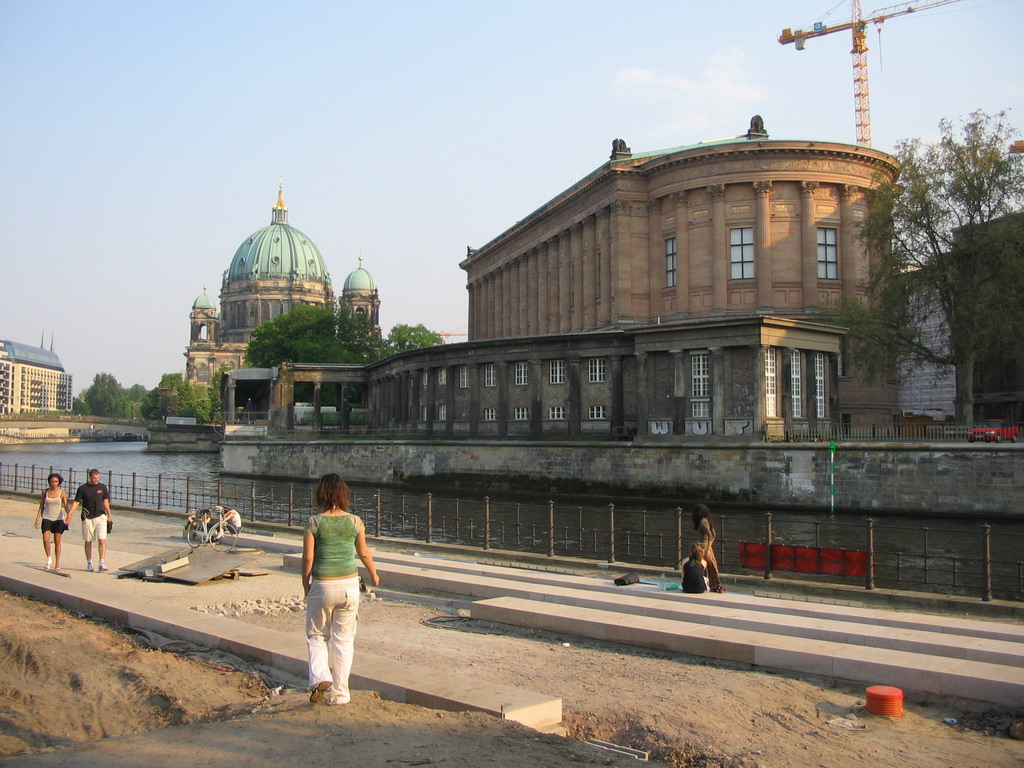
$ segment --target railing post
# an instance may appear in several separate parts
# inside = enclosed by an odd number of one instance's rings
[[[875,557],[874,540],[874,521],[870,516],[867,520],[867,538],[866,542],[867,556],[867,570],[865,580],[865,589],[872,590],[875,588],[874,579],[874,561]]]
[[[289,482],[288,511],[288,525],[289,527],[293,525],[294,501],[294,482]]]
[[[256,491],[256,480],[251,481],[250,496],[250,521],[255,521]]]
[[[614,503],[609,503],[609,546],[608,563],[615,563],[616,552],[615,539],[615,507]]]
[[[134,507],[136,506],[137,491],[137,473],[133,471],[132,476],[132,489],[131,506]]]
[[[772,512],[766,512],[765,545],[764,580],[770,580],[772,576],[772,540],[773,536],[772,531]]]
[[[376,502],[375,504],[376,508],[375,535],[380,538],[381,534],[381,524],[382,502],[380,489],[378,489],[375,494]]]
[[[676,568],[685,559],[683,554],[684,546],[683,529],[684,525],[683,520],[683,511],[681,507],[676,507],[676,536],[677,540],[676,547]]]
[[[555,509],[553,500],[549,500],[548,505],[548,557],[555,557]]]
[[[991,544],[990,540],[991,534],[991,526],[987,523],[982,525],[983,531],[983,567],[982,600],[987,602],[992,600],[992,577]]]
[[[162,509],[162,474],[158,474],[157,478],[158,482],[157,495],[157,510]]]
[[[13,491],[14,489],[15,493],[18,489],[18,473],[19,465],[16,463],[14,466]]]
[[[218,474],[217,487],[217,506],[223,506],[222,497],[222,479]]]
[[[30,481],[29,492],[33,491],[35,488],[35,470],[36,468],[34,464],[31,467],[30,477]]]
[[[426,537],[425,541],[429,544],[432,543],[432,530],[433,508],[433,502],[432,493],[427,493],[427,508],[426,531]]]
[[[190,500],[191,494],[191,476],[187,476],[186,479],[185,507],[187,513],[191,506]]]
[[[490,546],[490,501],[489,496],[484,499],[485,503],[484,514],[484,531],[483,550],[489,550]]]

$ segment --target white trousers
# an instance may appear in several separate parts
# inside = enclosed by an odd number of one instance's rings
[[[331,704],[345,704],[350,700],[349,679],[353,658],[355,636],[360,595],[357,575],[350,578],[331,580],[313,580],[306,598],[306,627],[309,667],[309,687],[322,682],[332,682],[328,698]]]

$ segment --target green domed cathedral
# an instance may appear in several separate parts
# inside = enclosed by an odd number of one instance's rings
[[[302,304],[335,308],[335,298],[330,277],[319,249],[309,237],[288,223],[288,209],[284,202],[283,189],[279,189],[277,203],[273,206],[271,223],[253,233],[239,245],[222,279],[219,314],[212,298],[205,291],[192,304],[190,342],[185,354],[187,359],[186,378],[193,383],[210,383],[217,370],[224,366],[234,369],[242,366],[246,347],[254,329]],[[368,314],[379,329],[379,297],[373,277],[362,267],[360,258],[360,266],[347,277],[342,298],[354,312]]]

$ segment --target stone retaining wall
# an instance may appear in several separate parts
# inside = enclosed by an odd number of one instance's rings
[[[402,483],[449,488],[589,495],[638,496],[672,499],[706,499],[771,507],[828,509],[830,505],[830,460],[828,444],[785,444],[673,446],[635,443],[439,442],[383,442],[360,440],[323,442],[279,441],[224,443],[221,453],[223,472],[242,476],[310,479],[335,470],[356,483]],[[1024,516],[1024,453],[1019,446],[894,444],[840,444],[835,455],[835,509],[850,511],[922,512],[949,515],[981,511],[1002,516]]]

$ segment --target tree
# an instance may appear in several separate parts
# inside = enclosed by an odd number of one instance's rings
[[[94,377],[92,384],[80,393],[79,399],[81,403],[75,412],[84,415],[90,415],[123,418],[128,418],[131,410],[126,392],[121,386],[113,375],[108,373],[97,373]]]
[[[370,363],[386,355],[385,344],[377,335],[367,315],[350,313],[346,306],[334,313],[330,308],[301,305],[253,330],[246,352],[246,364],[257,367],[273,367],[285,362],[320,363]]]
[[[411,326],[404,324],[399,324],[392,327],[386,341],[386,345],[389,353],[393,354],[410,350],[439,345],[443,344],[443,338],[439,333],[429,330],[422,324]]]
[[[1003,113],[993,116],[976,111],[963,124],[958,136],[951,121],[941,121],[939,142],[929,145],[917,139],[898,142],[895,153],[902,167],[898,178],[868,193],[868,209],[860,235],[874,263],[866,285],[870,306],[848,297],[829,309],[833,321],[849,327],[848,354],[870,376],[889,375],[892,370],[932,365],[955,372],[956,419],[965,422],[973,420],[973,380],[976,363],[987,358],[1021,358],[1019,334],[1024,328],[1024,214],[1019,213],[1024,200],[1024,170],[1020,157],[1008,154],[1009,141],[1017,135]]]
[[[157,420],[167,415],[195,417],[199,424],[215,423],[219,418],[219,407],[215,404],[211,388],[205,385],[194,385],[185,380],[181,373],[168,373],[161,377],[159,385],[150,391],[141,407],[143,417],[150,420]]]

